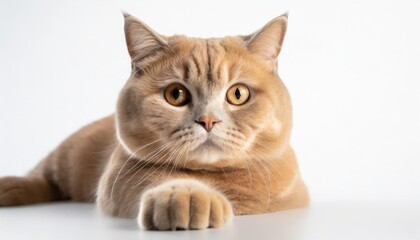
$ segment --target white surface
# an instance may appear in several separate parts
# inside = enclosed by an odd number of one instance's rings
[[[30,169],[63,139],[82,125],[113,111],[117,94],[131,71],[124,40],[122,9],[136,15],[162,34],[182,33],[192,36],[220,36],[228,34],[244,34],[252,32],[272,18],[289,10],[289,27],[280,58],[280,74],[290,91],[294,107],[294,127],[292,143],[297,153],[304,178],[315,201],[332,203],[314,207],[302,228],[295,227],[290,237],[313,239],[327,237],[358,239],[362,236],[383,236],[398,239],[413,239],[419,235],[414,228],[419,211],[420,193],[420,152],[419,148],[420,126],[420,73],[419,69],[420,43],[420,1],[411,0],[395,1],[280,1],[276,0],[256,1],[195,1],[153,0],[131,1],[101,1],[0,0],[0,175],[21,175]],[[21,227],[31,228],[40,236],[48,236],[48,223],[55,223],[52,228],[57,234],[83,229],[93,236],[141,235],[131,223],[94,218],[92,208],[72,205],[55,206],[28,208],[29,214],[21,209],[0,209],[0,239],[11,239],[14,234],[25,234]],[[237,219],[232,227],[224,230],[228,234],[272,232],[288,237],[288,215],[279,214],[279,226],[269,230],[248,226],[265,222],[268,226],[277,226],[276,218],[263,216]],[[204,238],[218,233],[212,230],[203,233]],[[165,236],[169,233],[149,233],[155,236]],[[202,234],[195,232],[179,234]]]
[[[99,216],[91,204],[58,203],[46,205],[6,209],[0,209],[0,238],[11,240],[35,239],[58,239],[62,240],[71,239],[99,239],[103,240],[112,239],[149,239],[160,240],[183,239],[229,239],[252,240],[258,239],[271,240],[297,240],[301,239],[316,240],[350,240],[379,239],[383,240],[392,239],[400,239],[409,240],[420,239],[420,214],[419,205],[379,205],[370,205],[362,204],[351,205],[342,203],[338,204],[316,204],[310,208],[260,215],[235,217],[233,223],[218,229],[209,229],[198,231],[169,231],[163,232],[139,230],[135,220],[108,218]]]

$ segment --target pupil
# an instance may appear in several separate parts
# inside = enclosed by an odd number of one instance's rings
[[[179,98],[180,94],[180,90],[181,89],[177,88],[175,89],[174,89],[172,93],[172,97],[176,100]]]
[[[239,88],[237,88],[235,92],[235,95],[238,100],[241,98],[241,94]]]

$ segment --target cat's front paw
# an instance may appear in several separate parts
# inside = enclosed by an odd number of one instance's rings
[[[179,179],[170,181],[148,190],[144,193],[141,199],[138,220],[141,228],[148,230],[165,230],[188,229],[202,229],[210,227],[219,227],[232,219],[233,213],[231,205],[226,197],[217,191],[198,181],[186,179]]]

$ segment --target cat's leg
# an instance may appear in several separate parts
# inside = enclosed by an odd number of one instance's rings
[[[52,184],[48,182],[45,178],[39,177],[4,177],[0,179],[0,206],[13,206],[31,204],[52,201],[60,199],[60,194],[57,188]]]
[[[30,204],[53,201],[57,200],[61,198],[61,194],[59,190],[52,181],[47,179],[47,175],[45,174],[47,171],[47,164],[51,159],[47,158],[47,159],[43,161],[32,171],[28,175],[24,177],[17,177],[13,176],[5,177],[0,178],[0,206],[13,206]]]
[[[29,204],[70,199],[75,201],[88,202],[94,202],[97,183],[104,165],[106,164],[112,151],[115,146],[114,125],[113,115],[111,115],[87,125],[67,138],[29,173],[24,177],[8,177],[0,178],[0,206],[9,206]]]
[[[149,230],[155,229],[160,230],[193,229],[201,229],[211,227],[219,227],[230,221],[233,216],[232,206],[225,196],[216,190],[197,180],[191,179],[178,179],[165,182],[144,192],[141,198],[138,219],[139,224],[141,228]]]

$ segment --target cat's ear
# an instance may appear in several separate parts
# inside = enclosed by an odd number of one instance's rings
[[[136,18],[129,14],[124,12],[125,25],[124,27],[125,31],[125,35],[128,51],[131,57],[133,62],[137,62],[142,60],[149,56],[151,56],[164,48],[167,44],[167,37],[157,33],[144,23]]]
[[[288,17],[288,13],[284,14],[272,20],[259,30],[252,34],[245,37],[244,39],[246,42],[246,46],[250,52],[261,57],[265,62],[266,60],[267,65],[271,70],[276,71],[277,69],[277,59],[280,52],[286,31],[287,27]]]

